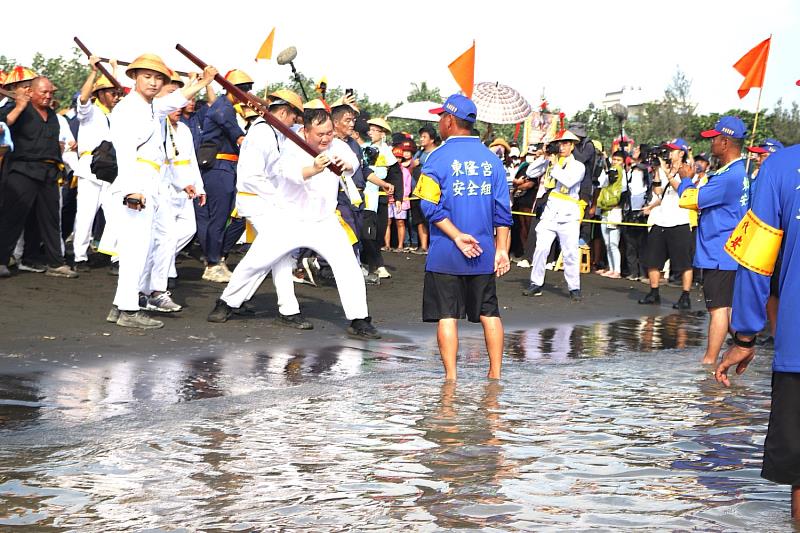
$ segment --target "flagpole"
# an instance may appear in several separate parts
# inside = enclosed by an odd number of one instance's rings
[[[754,146],[755,138],[760,110],[760,106],[761,98],[763,90],[763,86],[759,88],[759,92],[757,100],[757,107],[754,119],[754,122],[749,145],[750,149]],[[746,163],[746,174],[750,175],[749,174],[749,168],[751,159],[748,155]]]

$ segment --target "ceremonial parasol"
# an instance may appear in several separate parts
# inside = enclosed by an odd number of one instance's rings
[[[440,117],[430,113],[430,110],[441,107],[441,102],[423,101],[419,102],[410,102],[402,104],[387,115],[387,118],[391,118],[406,119],[433,122],[438,122]]]
[[[521,122],[531,114],[531,107],[525,98],[515,89],[497,82],[482,82],[475,85],[472,98],[477,107],[479,120],[491,124],[515,124]]]

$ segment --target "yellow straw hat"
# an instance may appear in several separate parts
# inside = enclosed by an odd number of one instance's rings
[[[246,84],[250,84],[254,83],[253,79],[248,75],[244,72],[238,69],[234,69],[225,74],[225,79],[234,85]]]
[[[33,80],[39,76],[34,71],[28,68],[20,66],[15,66],[6,76],[4,83],[6,85],[10,85]]]
[[[181,77],[177,72],[173,71],[172,75],[170,78],[170,82],[176,84],[180,87],[184,87],[185,83]]]
[[[345,106],[346,106],[352,109],[356,114],[360,113],[360,111],[358,107],[354,104],[351,104],[345,103],[343,96],[335,101],[331,104],[330,105],[331,109],[338,107]]]
[[[304,105],[300,96],[296,93],[288,89],[279,89],[269,95],[271,104],[275,104],[278,100],[287,103],[300,113],[304,112]]]
[[[171,69],[169,69],[160,57],[154,54],[146,53],[136,58],[126,69],[126,75],[132,79],[135,79],[135,71],[138,69],[145,69],[154,71],[163,74],[167,79],[171,78],[173,73]]]
[[[115,87],[111,81],[102,74],[95,82],[92,88],[92,94],[100,90],[107,89],[111,89]]]
[[[387,121],[383,118],[372,118],[374,119],[367,120],[367,124],[379,127],[386,131],[388,134],[392,133],[392,130]]]

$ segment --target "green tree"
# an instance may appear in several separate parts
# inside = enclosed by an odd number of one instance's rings
[[[432,88],[428,87],[427,82],[423,81],[419,83],[411,83],[412,89],[406,98],[408,102],[428,101],[439,102],[443,101],[439,88]]]
[[[8,57],[4,55],[0,55],[0,70],[7,73],[12,70],[15,65],[17,64],[15,59]]]

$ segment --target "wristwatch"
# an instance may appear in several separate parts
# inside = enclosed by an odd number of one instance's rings
[[[745,341],[739,338],[739,333],[735,332],[733,336],[733,342],[736,346],[744,348],[751,348],[755,346],[756,340],[757,335],[753,335],[752,339],[748,341]]]

